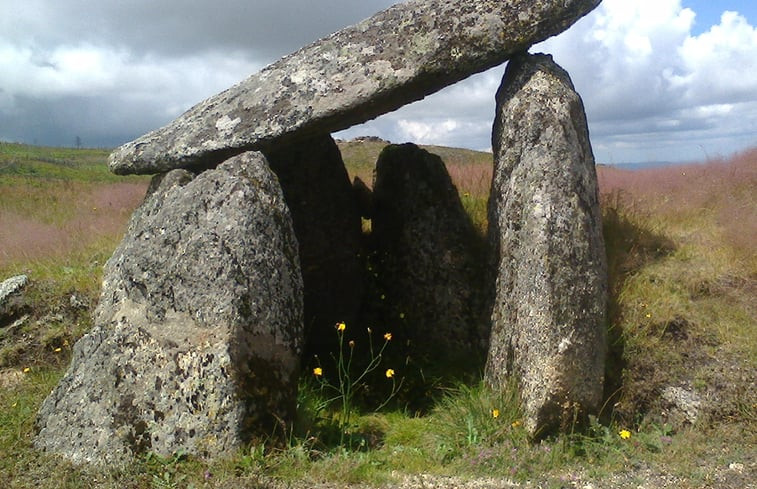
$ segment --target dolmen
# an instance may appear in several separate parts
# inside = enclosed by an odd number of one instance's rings
[[[77,462],[121,464],[148,452],[169,455],[180,451],[209,459],[226,456],[254,441],[288,433],[295,416],[297,382],[305,352],[318,349],[335,321],[358,317],[363,299],[360,212],[331,133],[389,112],[474,74],[513,59],[497,98],[497,119],[494,130],[495,174],[490,215],[490,290],[450,301],[457,316],[473,315],[485,324],[455,326],[455,321],[435,310],[449,344],[488,341],[487,381],[496,389],[512,377],[521,387],[527,425],[533,436],[551,430],[571,415],[595,412],[601,393],[604,344],[604,261],[596,199],[596,181],[583,108],[565,73],[547,58],[524,55],[530,46],[563,31],[598,5],[600,0],[418,0],[401,3],[285,57],[229,89],[198,104],[171,123],[113,151],[108,165],[117,174],[155,174],[144,201],[136,210],[121,244],[105,266],[102,290],[91,331],[77,342],[70,367],[39,410],[35,447]],[[399,154],[418,161],[416,171],[443,171],[436,158],[408,145],[385,156],[386,175],[406,172],[393,162]],[[450,270],[463,270],[464,281],[425,285],[421,290],[464,289],[470,268],[456,250],[467,249],[457,240],[449,250]],[[460,213],[453,198],[447,210],[434,211],[439,221]],[[379,195],[394,195],[388,176]],[[441,176],[432,178],[444,183],[441,195],[450,195],[449,183]],[[405,263],[397,256],[392,263],[400,276]],[[426,282],[445,275],[419,271]],[[440,221],[433,240],[445,242]],[[432,257],[424,256],[421,267],[437,266]],[[445,301],[437,299],[427,307],[442,308]],[[460,223],[459,237],[469,231]],[[408,242],[400,232],[397,243]]]

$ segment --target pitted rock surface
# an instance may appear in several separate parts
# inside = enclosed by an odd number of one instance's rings
[[[16,311],[22,307],[22,302],[21,293],[28,281],[27,275],[17,275],[0,282],[0,327],[5,317],[12,317]]]
[[[600,0],[418,0],[396,5],[285,57],[236,85],[200,103],[169,124],[117,149],[110,157],[111,170],[119,174],[162,172],[177,168],[209,168],[240,152],[278,144],[280,139],[293,134],[320,134],[334,132],[368,120],[426,96],[471,75],[502,63],[514,54],[563,31],[598,5]]]
[[[72,363],[61,382],[42,405],[37,422],[36,447],[79,462],[120,463],[148,450],[165,456],[180,450],[203,457],[229,455],[253,437],[270,435],[279,419],[285,422],[293,420],[302,336],[302,283],[290,215],[277,180],[260,153],[244,153],[196,177],[183,169],[154,177],[144,203],[136,210],[125,237],[105,267],[103,289],[95,315],[95,327],[75,345]]]
[[[582,416],[598,410],[602,395],[606,346],[605,315],[607,291],[607,273],[595,168],[583,105],[568,76],[549,56],[523,54],[511,60],[497,95],[498,106],[493,135],[495,166],[489,207],[490,243],[494,251],[493,266],[497,273],[492,318],[492,330],[486,376],[489,383],[498,386],[514,375],[519,380],[525,411],[524,424],[532,434],[545,433],[557,428],[569,428],[575,415]]]
[[[271,168],[277,175],[290,210],[297,239],[304,286],[305,336],[305,359],[317,353],[325,358],[334,343],[334,325],[341,320],[351,325],[356,318],[361,303],[363,288],[360,251],[362,235],[360,214],[351,184],[338,147],[330,135],[326,134],[286,144],[265,152]]]
[[[375,247],[374,261],[379,289],[384,298],[377,302],[384,308],[380,323],[398,327],[393,331],[400,338],[406,336],[412,343],[409,350],[417,360],[433,362],[482,359],[485,355],[486,332],[482,327],[483,302],[481,298],[481,244],[441,158],[411,143],[387,146],[381,153],[376,165],[373,199],[372,241]]]

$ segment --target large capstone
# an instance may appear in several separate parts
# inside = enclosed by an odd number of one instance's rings
[[[380,322],[393,329],[400,339],[409,339],[411,343],[408,353],[425,363],[439,363],[444,361],[465,359],[468,363],[485,356],[485,333],[482,318],[481,281],[482,247],[474,227],[463,207],[456,189],[441,158],[413,144],[389,145],[381,153],[376,165],[373,199],[372,239],[374,251],[369,264],[378,283],[379,304],[383,305]]]
[[[169,124],[117,149],[111,156],[110,167],[116,174],[155,173],[177,168],[212,167],[232,155],[250,149],[258,149],[279,144],[281,139],[294,134],[324,134],[347,128],[420,99],[464,78],[502,63],[514,54],[563,31],[598,5],[599,0],[415,0],[396,5],[356,25],[349,27],[285,57],[236,85],[200,103]]]
[[[181,169],[154,177],[146,199],[133,216],[126,235],[105,268],[104,281],[93,330],[76,343],[70,368],[39,410],[35,445],[40,449],[65,456],[76,462],[120,463],[147,451],[167,455],[180,451],[205,457],[231,454],[250,440],[278,433],[293,419],[302,335],[302,282],[291,218],[277,180],[260,153],[245,153],[197,176]]]
[[[272,169],[278,176],[286,201],[291,213],[297,239],[304,286],[305,338],[305,359],[317,354],[324,355],[334,346],[334,325],[338,322],[354,323],[359,311],[363,288],[360,252],[362,235],[360,214],[351,184],[338,147],[330,135],[326,134],[286,144],[265,153]]]
[[[550,56],[523,54],[510,61],[497,96],[498,105],[493,136],[495,166],[489,210],[489,238],[494,252],[493,267],[496,272],[496,285],[492,316],[492,329],[486,376],[489,383],[498,388],[513,377],[519,382],[525,411],[525,424],[532,436],[570,426],[573,422],[598,409],[601,401],[606,347],[605,320],[607,284],[605,251],[602,234],[595,167],[582,101],[575,91],[567,73],[553,62]]]

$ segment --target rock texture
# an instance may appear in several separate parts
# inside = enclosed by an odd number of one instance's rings
[[[21,296],[21,292],[28,282],[28,277],[25,275],[18,275],[0,282],[0,327],[5,320],[14,316],[19,309],[23,308],[23,299]]]
[[[545,433],[559,427],[569,428],[574,419],[596,411],[601,401],[606,347],[605,318],[607,287],[605,256],[594,161],[582,102],[575,91],[567,73],[554,63],[549,55],[523,55],[511,59],[497,95],[498,107],[493,136],[495,167],[489,211],[490,241],[494,254],[493,267],[497,272],[490,347],[486,375],[490,384],[501,385],[512,375],[519,380],[525,409],[525,424],[532,434]]]
[[[105,268],[103,289],[95,315],[95,327],[75,345],[72,363],[64,378],[42,405],[38,418],[35,446],[46,451],[61,454],[77,462],[119,463],[148,450],[165,456],[180,449],[203,457],[229,454],[254,437],[271,435],[280,423],[293,419],[302,333],[302,285],[291,221],[279,184],[260,153],[246,153],[196,177],[183,169],[154,177],[144,203],[135,212],[126,235]]]
[[[343,321],[351,325],[358,314],[363,288],[360,252],[362,235],[360,214],[339,149],[330,135],[326,134],[286,144],[265,153],[273,171],[277,174],[288,206],[290,210],[299,247],[299,253],[304,285],[304,306],[306,331],[305,358],[318,354],[324,356],[334,344],[334,324]]]
[[[280,60],[231,88],[200,103],[168,125],[121,147],[111,155],[110,167],[116,174],[155,173],[177,168],[209,168],[246,149],[262,149],[291,134],[323,134],[346,128],[398,108],[476,73],[497,65],[529,46],[563,31],[598,5],[600,0],[418,0],[396,5],[354,26],[346,28]]]
[[[483,356],[485,340],[481,317],[483,303],[480,296],[482,251],[474,228],[460,201],[458,194],[440,157],[409,143],[385,147],[377,160],[373,198],[372,240],[375,244],[376,274],[385,298],[386,310],[383,323],[389,326],[400,324],[406,328],[394,332],[406,335],[414,344],[409,350],[413,355],[426,354],[431,362],[463,356],[469,359],[472,352]]]

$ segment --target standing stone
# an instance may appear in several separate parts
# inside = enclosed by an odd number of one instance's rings
[[[286,144],[265,153],[271,167],[278,177],[291,215],[297,239],[304,286],[305,338],[305,359],[317,353],[323,355],[334,347],[334,325],[338,322],[353,323],[359,310],[363,287],[360,251],[362,231],[360,215],[350,182],[339,149],[330,135],[326,134],[294,143]]]
[[[558,428],[566,429],[575,421],[597,410],[602,399],[606,343],[605,320],[607,277],[595,167],[583,105],[566,72],[552,61],[551,56],[522,54],[510,61],[497,96],[497,112],[493,136],[495,167],[489,207],[489,238],[494,254],[494,268],[497,273],[490,346],[486,374],[489,384],[500,387],[513,375],[519,382],[525,413],[525,425],[532,435],[539,435]]]
[[[449,85],[504,62],[512,55],[565,30],[599,4],[600,0],[413,0],[395,5],[358,24],[344,29],[283,58],[234,86],[200,103],[169,124],[119,148],[111,155],[110,167],[116,174],[155,173],[176,168],[209,168],[232,155],[250,149],[262,149],[279,144],[282,138],[334,132],[366,121],[420,99]]]
[[[165,456],[180,450],[203,457],[231,454],[256,436],[269,436],[293,419],[302,331],[302,285],[297,256],[297,245],[279,184],[260,153],[246,153],[196,177],[187,171],[177,170],[154,177],[144,203],[136,210],[124,239],[105,267],[103,289],[95,315],[95,327],[75,345],[72,363],[63,379],[42,405],[37,422],[36,446],[42,450],[63,455],[76,462],[120,463],[148,450]]]
[[[483,359],[485,339],[481,330],[480,273],[483,254],[477,243],[480,239],[462,205],[455,187],[440,157],[409,143],[385,147],[377,160],[373,199],[372,239],[375,243],[376,271],[387,310],[384,315],[387,326],[404,325],[397,333],[407,335],[413,344],[408,351],[412,355],[425,355],[428,362],[437,362],[450,358],[472,360],[471,353]]]

